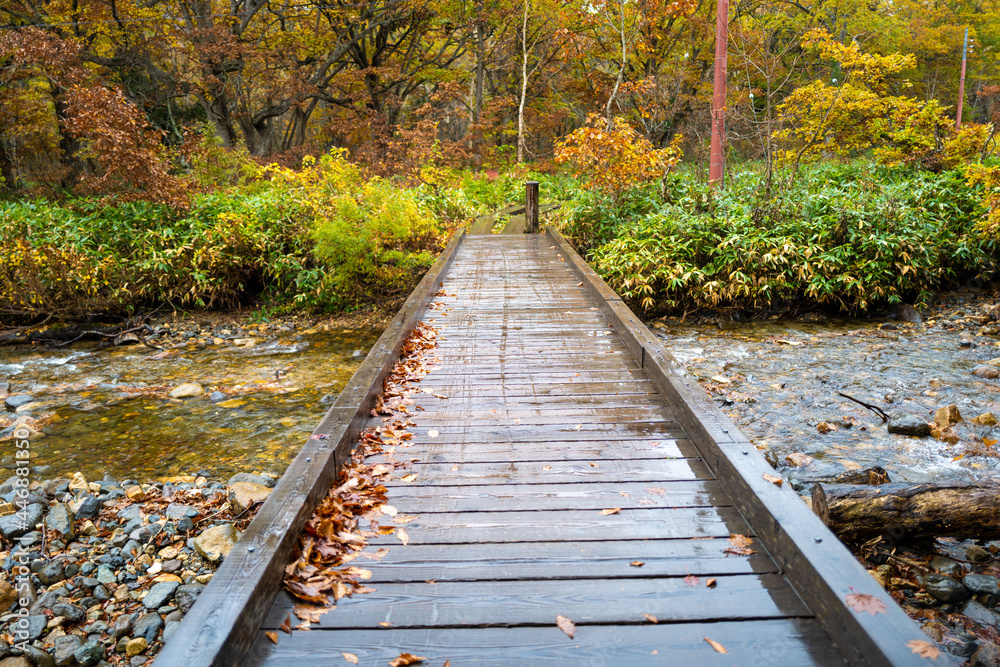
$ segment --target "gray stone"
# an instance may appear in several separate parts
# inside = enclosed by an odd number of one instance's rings
[[[930,562],[930,567],[937,572],[941,574],[953,576],[962,576],[965,571],[963,565],[949,558],[941,556],[935,556]]]
[[[64,580],[66,578],[64,569],[61,563],[57,562],[49,562],[38,573],[39,578],[47,587]]]
[[[924,420],[914,415],[906,414],[891,420],[888,425],[888,432],[896,434],[921,437],[930,435],[931,431],[931,426]]]
[[[95,587],[92,594],[95,599],[102,602],[111,599],[111,594],[107,588],[103,584]]]
[[[223,524],[218,526],[214,526],[206,530],[193,540],[193,545],[196,551],[209,561],[215,562],[228,555],[230,551],[240,536],[232,524]]]
[[[226,399],[226,395],[224,393],[217,391],[213,391],[209,397],[210,401],[214,402],[218,402],[222,401]]]
[[[104,659],[105,655],[105,649],[98,641],[90,641],[79,648],[75,651],[74,656],[78,663],[83,667],[91,667],[96,665]]]
[[[995,577],[979,574],[968,574],[963,578],[962,582],[968,589],[974,593],[981,593],[989,595],[1000,595],[1000,582]]]
[[[969,560],[975,563],[982,563],[987,562],[992,559],[992,553],[983,547],[978,545],[972,545],[966,549],[966,555]]]
[[[68,506],[62,503],[58,503],[52,506],[45,518],[45,523],[46,527],[59,533],[69,540],[75,539],[74,521],[74,517],[73,513]]]
[[[227,485],[230,486],[238,482],[248,482],[260,484],[269,487],[273,487],[275,484],[275,480],[269,477],[241,472],[234,475],[227,481]]]
[[[996,667],[1000,666],[1000,647],[991,642],[983,642],[973,654],[970,659],[969,663],[969,667]]]
[[[195,507],[189,505],[178,503],[170,503],[167,507],[165,513],[166,518],[172,520],[178,520],[186,517],[191,518],[198,516],[199,512]]]
[[[163,626],[163,622],[159,614],[153,612],[149,612],[138,617],[133,623],[132,637],[144,637],[150,643],[154,642]]]
[[[85,610],[78,606],[64,603],[60,603],[52,606],[51,610],[54,615],[58,616],[62,616],[74,623],[77,623],[81,621],[85,618],[86,614]]]
[[[168,624],[171,622],[178,622],[182,620],[184,616],[184,611],[176,610],[164,616],[164,622]]]
[[[47,617],[43,615],[30,615],[25,619],[27,628],[21,623],[20,618],[17,622],[19,631],[26,629],[27,633],[27,638],[29,642],[39,639],[44,632],[48,621]]]
[[[34,530],[35,525],[41,521],[44,514],[44,506],[39,503],[32,503],[10,515],[0,517],[0,533],[9,540],[22,536]]]
[[[168,394],[169,397],[177,399],[190,398],[200,396],[204,394],[204,388],[200,385],[196,383],[184,383],[172,389]]]
[[[45,610],[51,610],[51,607],[59,602],[59,595],[55,591],[49,590],[42,594],[31,607],[29,611],[33,615],[39,615]]]
[[[992,610],[975,600],[969,600],[963,607],[962,614],[977,622],[998,627],[1000,627],[1000,614]]]
[[[1000,378],[1000,368],[987,365],[976,366],[971,372],[975,377],[983,379],[996,379]]]
[[[951,578],[943,575],[932,574],[923,577],[922,582],[925,589],[930,596],[944,603],[958,602],[966,599],[970,597],[970,593],[963,585]]]
[[[136,504],[129,505],[117,512],[117,516],[120,521],[125,521],[127,522],[136,519],[141,519],[143,515],[140,505]]]
[[[106,564],[102,564],[98,568],[96,577],[99,583],[107,585],[117,583],[118,579],[116,574],[110,566]]]
[[[83,645],[83,641],[79,636],[73,635],[66,635],[55,640],[54,645],[53,659],[56,667],[66,667],[72,665],[74,660],[74,652]]]
[[[85,627],[84,631],[88,634],[92,634],[105,635],[110,634],[110,627],[103,621],[96,621]]]
[[[197,598],[205,587],[204,585],[196,583],[191,584],[186,584],[177,588],[174,599],[178,607],[183,613],[187,613],[193,605]]]
[[[162,606],[172,598],[179,585],[177,582],[162,582],[156,584],[151,587],[142,602],[146,609],[156,609]]]
[[[45,651],[32,645],[26,645],[23,651],[24,653],[34,665],[36,667],[55,667],[54,662],[49,654]]]
[[[180,625],[180,621],[172,621],[167,623],[163,633],[163,637],[162,638],[164,643],[168,641],[176,631]]]
[[[33,397],[29,394],[14,394],[6,397],[4,401],[6,406],[10,409],[14,410],[33,401]]]
[[[78,508],[76,514],[76,518],[81,520],[94,519],[97,517],[102,507],[102,502],[97,498],[89,495],[83,499]]]
[[[132,615],[124,615],[115,619],[112,628],[112,636],[117,639],[127,636],[131,633],[132,627]]]

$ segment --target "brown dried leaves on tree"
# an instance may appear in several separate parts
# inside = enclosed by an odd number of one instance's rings
[[[290,564],[285,568],[285,588],[298,599],[318,605],[328,606],[345,595],[373,591],[360,582],[371,577],[370,571],[347,565],[364,552],[371,537],[395,532],[404,545],[410,540],[403,529],[379,525],[379,520],[396,516],[397,510],[387,503],[385,481],[395,469],[409,464],[395,462],[366,464],[367,457],[385,453],[388,460],[397,447],[408,447],[412,434],[407,429],[413,425],[407,406],[413,404],[409,397],[418,392],[416,384],[426,373],[433,360],[430,353],[437,343],[434,328],[419,324],[403,345],[402,357],[384,383],[383,390],[371,412],[373,417],[382,419],[383,425],[366,429],[352,455],[338,475],[337,484],[327,494],[305,526]],[[374,560],[380,560],[386,550],[364,555]],[[359,525],[361,518],[368,519],[370,525],[366,530]],[[407,523],[417,517],[406,516]]]

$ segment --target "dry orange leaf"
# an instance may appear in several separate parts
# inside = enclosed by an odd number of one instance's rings
[[[342,652],[342,655],[346,661],[352,664],[358,664],[359,662],[358,656],[352,653]]]
[[[719,643],[707,637],[703,637],[704,641],[710,644],[715,651],[724,654],[728,653],[726,649]]]
[[[561,630],[571,638],[574,638],[575,629],[575,625],[573,621],[566,617],[561,615],[557,615],[556,623],[560,630]]]
[[[551,465],[545,465],[547,466],[543,466],[543,470],[551,470]]]
[[[649,487],[645,490],[648,492],[655,495],[665,495],[666,492],[664,488],[660,487]]]
[[[392,623],[391,622],[383,621],[384,622],[379,622],[378,624],[383,627],[391,627],[392,625]]]
[[[765,480],[775,485],[780,487],[784,481],[781,477],[773,475],[766,473],[765,472],[762,476],[764,480]]]
[[[710,578],[706,580],[706,586],[710,588],[715,588],[717,584],[717,580],[714,578]]]
[[[642,616],[652,623],[656,624],[658,623],[658,619],[654,616],[650,614],[646,613],[643,613]]]
[[[383,505],[378,509],[383,513],[389,516],[394,517],[397,515],[398,511],[394,506],[388,505]]]
[[[917,654],[921,657],[936,660],[940,654],[940,650],[931,642],[924,640],[912,640],[907,643],[907,647],[911,648],[912,652]]]
[[[397,658],[389,662],[390,667],[404,667],[422,662],[427,659],[425,657],[417,656],[407,652],[402,652]]]
[[[279,629],[283,631],[288,634],[291,634],[291,619],[290,614],[286,614],[286,619],[280,624]]]
[[[278,636],[276,632],[270,631],[266,631],[265,634],[269,640],[273,642],[274,644],[278,644]]]
[[[401,478],[403,482],[410,482],[414,481],[417,477],[417,473],[413,473],[406,475]]]
[[[851,593],[846,596],[845,601],[848,606],[857,612],[862,613],[866,612],[874,616],[878,613],[885,613],[887,608],[883,601],[869,594],[857,593]]]
[[[397,536],[400,541],[406,546],[409,542],[409,538],[410,540],[408,533],[403,529],[401,528],[397,530]]]
[[[621,510],[621,508],[612,508],[610,509],[605,509],[600,511],[600,514],[604,515],[608,515],[619,514]]]
[[[631,561],[630,565],[637,568],[642,567],[645,563],[642,561]]]
[[[398,515],[394,520],[395,523],[400,524],[407,524],[419,518],[419,515]]]

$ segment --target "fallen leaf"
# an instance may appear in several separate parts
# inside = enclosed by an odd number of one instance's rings
[[[817,430],[821,433],[825,433],[838,430],[836,426],[825,421],[822,421],[817,424]]]
[[[547,466],[543,466],[543,470],[551,470],[551,465],[545,465]]]
[[[279,629],[283,631],[288,634],[291,634],[291,621],[290,614],[286,614],[286,619],[280,624]]]
[[[575,629],[575,625],[573,621],[566,617],[559,614],[556,619],[556,623],[559,628],[572,639],[574,637]]]
[[[342,655],[346,661],[352,664],[358,664],[359,662],[358,656],[352,653],[342,652]]]
[[[619,494],[624,497],[630,497],[630,494],[626,492],[622,491],[619,491]]]
[[[799,341],[795,341],[780,339],[775,339],[775,343],[788,345],[793,346],[800,346],[804,344],[803,342]]]
[[[933,643],[923,640],[912,640],[907,643],[907,647],[911,648],[912,652],[917,654],[921,657],[935,660],[940,656],[940,651]]]
[[[717,584],[717,580],[714,578],[710,578],[706,580],[706,586],[710,588],[715,588]]]
[[[515,418],[513,421],[514,424],[520,424],[522,420],[519,418]]]
[[[765,472],[762,476],[764,480],[765,480],[775,485],[780,487],[784,481],[781,477],[773,475],[766,473]]]
[[[415,664],[422,662],[427,659],[425,657],[417,656],[403,651],[397,658],[388,663],[390,667],[402,667]]]
[[[266,631],[265,634],[269,640],[271,640],[274,644],[278,645],[278,636],[276,632],[270,631]]]
[[[582,428],[582,424],[577,424],[573,429],[578,431]]]
[[[736,547],[748,547],[752,545],[752,539],[748,535],[736,534],[731,534],[729,538],[729,542]]]
[[[724,654],[728,653],[726,649],[719,643],[707,637],[703,637],[704,641],[710,644],[715,651]]]
[[[664,488],[660,487],[649,487],[645,490],[648,492],[655,495],[665,495],[666,492]]]
[[[645,563],[642,561],[631,561],[630,565],[637,568],[642,567]]]
[[[389,516],[394,517],[397,515],[398,511],[394,506],[388,505],[383,505],[378,509],[383,513]]]
[[[872,595],[860,593],[851,593],[846,596],[845,601],[848,606],[857,612],[862,613],[866,612],[874,616],[878,613],[885,613],[887,608],[884,602]]]
[[[689,586],[694,587],[700,585],[700,580],[698,577],[689,574],[684,578],[684,582]]]
[[[401,478],[403,482],[410,482],[414,481],[417,477],[417,473],[413,473],[406,475]]]
[[[383,627],[391,627],[392,625],[392,623],[391,622],[383,621],[384,622],[379,622],[378,624]]]
[[[456,465],[453,465],[451,469],[451,471],[458,471],[459,469],[460,468]]]
[[[730,384],[731,380],[725,376],[718,375],[710,377],[713,381],[724,384]]]
[[[410,537],[404,529],[401,528],[397,530],[397,537],[404,545],[408,545]]]
[[[439,433],[438,431],[434,429],[430,429],[427,433],[428,437],[433,438],[434,438],[438,437]]]
[[[609,509],[605,509],[600,511],[600,514],[605,515],[619,514],[621,510],[621,508],[613,508]]]
[[[398,515],[394,520],[395,523],[400,524],[406,524],[411,522],[419,518],[419,515]]]
[[[656,624],[658,623],[658,619],[654,616],[650,614],[646,613],[643,613],[642,616],[652,623]]]
[[[590,467],[598,468],[600,467],[599,464],[592,462],[589,463]]]

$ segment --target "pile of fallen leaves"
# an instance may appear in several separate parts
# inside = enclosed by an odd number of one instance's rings
[[[309,605],[296,605],[295,613],[302,622],[295,629],[306,629],[324,613],[335,608],[335,602],[344,596],[375,591],[362,583],[373,575],[370,571],[350,564],[360,557],[379,561],[389,552],[385,547],[374,552],[365,552],[370,537],[395,533],[404,545],[409,541],[405,529],[390,525],[380,525],[380,520],[387,516],[395,525],[409,523],[418,517],[400,515],[387,501],[385,482],[396,469],[409,467],[410,463],[393,460],[397,447],[408,447],[413,434],[407,430],[415,424],[410,419],[418,408],[410,397],[420,391],[417,385],[437,358],[431,352],[436,346],[437,333],[433,328],[420,323],[403,344],[401,358],[383,384],[383,390],[371,412],[372,418],[380,418],[384,424],[364,430],[349,460],[338,474],[337,484],[328,493],[307,523],[301,535],[291,563],[285,568],[285,587],[294,596]],[[382,454],[385,462],[370,464],[365,459]],[[362,519],[369,521],[365,529],[359,525]],[[281,628],[290,633],[290,621]]]

